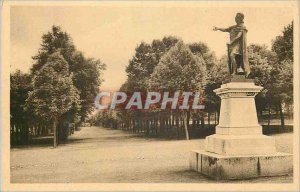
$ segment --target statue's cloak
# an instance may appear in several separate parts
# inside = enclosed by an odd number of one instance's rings
[[[247,39],[247,29],[244,27],[241,28],[242,36],[242,46],[243,60],[243,64],[246,77],[250,74],[250,69],[248,57],[247,44],[246,45]]]
[[[246,77],[250,74],[250,69],[248,57],[247,44],[246,45],[247,39],[247,31],[248,31],[244,25],[235,25],[230,27],[225,31],[232,33],[236,35],[241,32],[242,33],[241,37],[237,40],[237,42],[230,46],[229,49],[230,49],[238,44],[239,48],[237,54],[241,54],[242,56],[242,65],[244,69]],[[229,69],[231,74],[233,72],[231,64],[230,64]],[[228,55],[229,57],[229,52]],[[228,62],[230,63],[232,62]]]

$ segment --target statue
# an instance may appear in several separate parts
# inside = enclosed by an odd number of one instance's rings
[[[230,36],[230,43],[227,44],[228,52],[229,67],[229,71],[231,75],[245,75],[246,78],[249,75],[250,71],[247,49],[246,44],[246,38],[247,30],[245,26],[244,25],[244,14],[242,13],[237,13],[235,18],[236,24],[236,25],[228,27],[229,28],[222,28],[214,27],[213,30],[216,31],[229,32]]]

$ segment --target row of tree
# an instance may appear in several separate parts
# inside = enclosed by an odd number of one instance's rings
[[[199,128],[204,131],[217,123],[220,105],[220,101],[213,91],[221,85],[224,80],[228,78],[227,57],[225,56],[218,60],[214,54],[203,42],[186,44],[181,40],[175,37],[165,37],[161,40],[155,40],[150,44],[143,42],[137,46],[134,55],[126,69],[128,78],[126,82],[121,86],[120,91],[128,92],[166,91],[173,92],[178,90],[185,91],[202,91],[204,98],[203,102],[205,109],[201,111],[179,110],[162,110],[155,108],[146,111],[140,110],[110,111],[100,111],[89,120],[92,124],[128,130],[149,135],[153,134],[158,136],[163,135],[174,135],[178,137],[182,132],[189,140],[189,133]],[[269,124],[273,112],[279,113],[281,121],[282,128],[284,128],[284,117],[283,106],[292,106],[293,102],[293,22],[284,28],[283,33],[274,39],[271,50],[263,45],[251,45],[248,47],[251,70],[250,78],[254,79],[256,84],[263,86],[265,89],[255,98],[260,119],[264,116],[264,112],[268,111],[268,120]],[[212,117],[214,122],[210,123]],[[204,125],[207,121],[208,125]]]
[[[105,64],[99,60],[92,58],[86,58],[83,53],[77,50],[71,39],[70,35],[62,31],[59,26],[53,26],[51,30],[42,36],[42,41],[41,46],[37,54],[32,57],[34,62],[29,74],[23,73],[19,70],[11,74],[10,106],[11,126],[11,145],[16,144],[27,143],[32,136],[48,135],[53,132],[54,140],[54,146],[56,146],[59,139],[64,139],[85,121],[94,108],[94,99],[98,92],[102,79],[102,72],[105,68]]]

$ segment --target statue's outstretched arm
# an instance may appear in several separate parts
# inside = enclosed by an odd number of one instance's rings
[[[215,31],[219,31],[217,30],[224,32],[229,32],[229,28],[224,28],[214,27],[213,30]]]

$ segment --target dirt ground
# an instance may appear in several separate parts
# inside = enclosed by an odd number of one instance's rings
[[[166,140],[146,138],[118,130],[113,130],[97,127],[85,127],[80,131],[71,136],[68,143],[59,145],[59,147],[54,149],[50,146],[37,146],[22,148],[15,148],[11,149],[11,183],[18,183],[99,183],[103,182],[108,183],[121,182],[138,183],[157,182],[170,183],[174,182],[197,183],[210,183],[217,182],[195,172],[189,170],[189,151],[193,149],[203,149],[204,145],[204,139],[187,140]],[[276,138],[277,150],[292,153],[292,133],[272,135]],[[250,183],[264,182],[281,183],[292,182],[292,176],[272,177],[266,177],[255,179],[236,181],[217,181],[220,182],[252,182]]]

